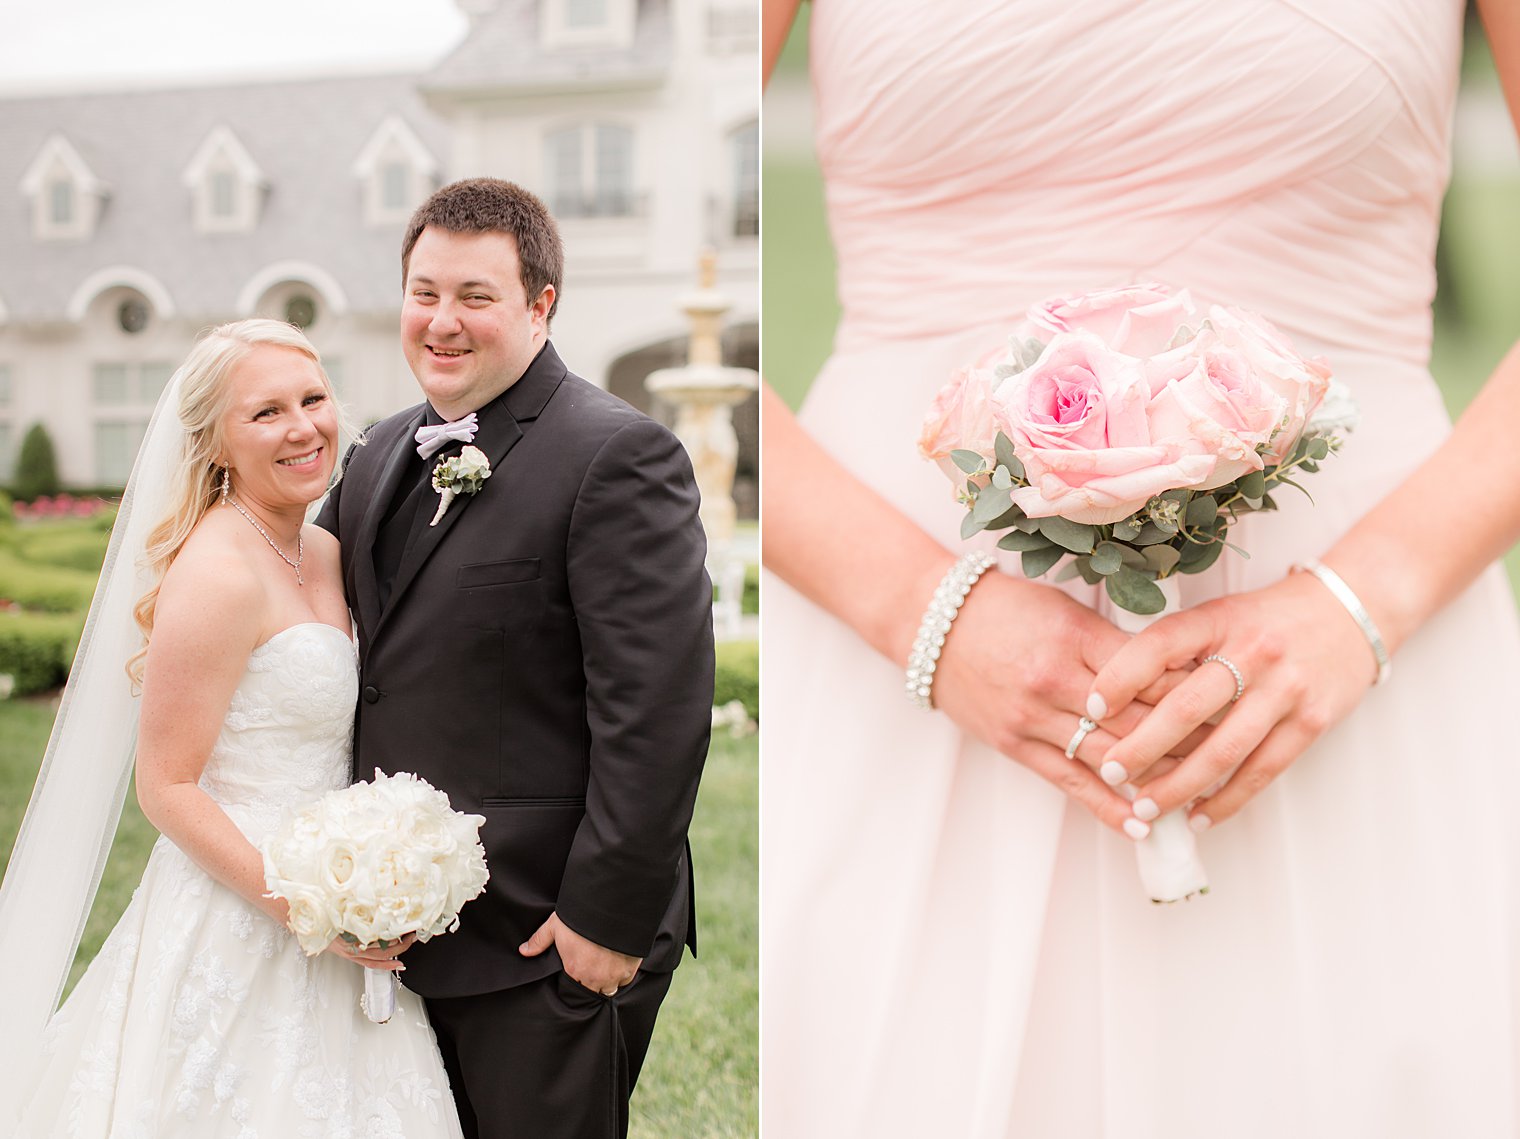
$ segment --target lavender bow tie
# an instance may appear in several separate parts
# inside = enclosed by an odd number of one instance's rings
[[[437,425],[424,425],[418,428],[414,437],[417,444],[417,452],[425,461],[452,441],[469,442],[473,440],[477,430],[477,416],[474,411],[461,419]]]

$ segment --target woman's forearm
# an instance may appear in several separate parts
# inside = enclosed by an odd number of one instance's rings
[[[1520,539],[1520,448],[1515,439],[1520,420],[1520,348],[1519,344],[1503,360],[1442,445],[1393,492],[1381,501],[1326,554],[1324,560],[1346,580],[1368,608],[1391,652]]]
[[[230,889],[283,925],[287,915],[287,905],[283,899],[267,898],[262,855],[232,821],[217,803],[194,783],[168,783],[161,786],[143,786],[140,782],[138,798],[145,815],[152,824],[213,879]]]
[[[897,663],[906,662],[920,617],[938,582],[955,557],[826,453],[801,426],[783,401],[766,385],[763,395],[765,458],[762,468],[762,519],[765,565],[806,596],[850,626],[878,651]]]

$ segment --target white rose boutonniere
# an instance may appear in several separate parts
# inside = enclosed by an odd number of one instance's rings
[[[432,486],[440,495],[440,502],[436,512],[429,525],[435,527],[443,517],[454,498],[460,493],[472,495],[478,492],[492,472],[487,456],[475,446],[465,446],[458,455],[439,462],[432,475]]]

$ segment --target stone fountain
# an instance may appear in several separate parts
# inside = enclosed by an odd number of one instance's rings
[[[691,325],[687,365],[654,371],[644,380],[648,392],[675,405],[677,416],[673,430],[685,446],[691,458],[701,498],[700,514],[708,542],[708,569],[715,585],[714,622],[718,636],[736,636],[741,625],[744,561],[733,552],[736,508],[732,494],[739,448],[732,416],[733,409],[758,389],[758,375],[754,370],[723,365],[721,344],[722,318],[732,304],[715,289],[717,254],[707,249],[700,258],[699,287],[682,298],[681,306]]]

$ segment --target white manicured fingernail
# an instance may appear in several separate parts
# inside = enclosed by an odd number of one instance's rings
[[[1160,815],[1160,810],[1157,804],[1151,799],[1147,797],[1134,801],[1133,810],[1136,817],[1145,822],[1150,822]]]
[[[1200,833],[1210,828],[1212,824],[1212,820],[1208,815],[1201,813],[1195,813],[1190,817],[1188,825],[1193,832]]]
[[[1099,693],[1094,692],[1089,695],[1086,704],[1086,711],[1089,718],[1095,721],[1100,721],[1107,717],[1108,711],[1106,701]]]
[[[1136,818],[1128,818],[1123,823],[1123,828],[1126,834],[1136,841],[1144,840],[1150,832],[1150,827],[1144,822]]]
[[[1128,774],[1124,767],[1115,761],[1107,761],[1100,767],[1100,777],[1111,786],[1116,786],[1128,779]]]

